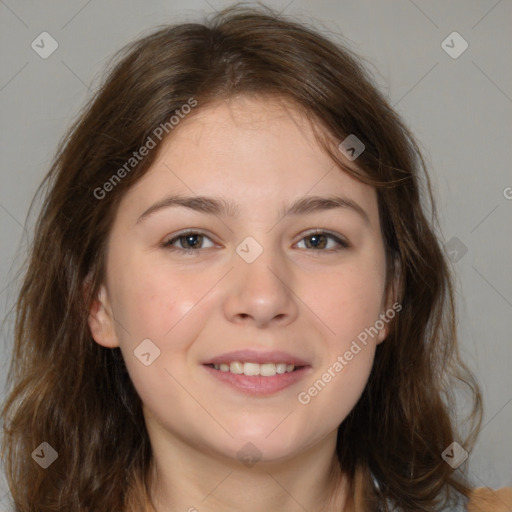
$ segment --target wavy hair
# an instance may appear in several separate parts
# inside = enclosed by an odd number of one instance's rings
[[[105,275],[105,247],[120,200],[129,188],[143,176],[157,156],[161,141],[103,194],[104,186],[161,125],[192,98],[198,103],[191,115],[216,101],[240,95],[283,98],[313,120],[317,139],[341,170],[376,188],[387,262],[387,290],[397,281],[396,293],[403,310],[391,321],[388,339],[377,347],[374,365],[362,397],[339,428],[337,451],[340,466],[365,511],[389,510],[430,511],[446,505],[453,495],[468,496],[471,485],[442,459],[441,452],[456,439],[469,451],[481,420],[481,400],[478,385],[458,354],[452,273],[439,242],[438,225],[432,189],[418,143],[373,80],[362,59],[346,45],[322,35],[304,23],[283,16],[268,8],[249,8],[236,5],[203,22],[160,27],[124,48],[115,58],[98,89],[60,144],[51,167],[36,193],[45,192],[16,302],[12,361],[9,372],[9,392],[1,413],[4,424],[3,457],[10,489],[18,512],[101,512],[141,510],[148,501],[151,452],[139,398],[129,378],[119,348],[107,349],[94,342],[87,324],[88,314]],[[470,429],[462,441],[451,416],[453,382],[466,384],[471,394]],[[341,160],[338,143],[354,133],[367,147],[354,164]],[[30,455],[44,441],[56,449],[59,457],[48,469],[41,469]]]

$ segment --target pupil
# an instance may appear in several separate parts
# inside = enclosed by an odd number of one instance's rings
[[[196,238],[201,235],[187,235],[185,238],[188,244],[189,243],[191,246],[195,247],[197,243],[197,242]]]
[[[314,247],[318,247],[323,244],[321,244],[320,239],[324,236],[322,235],[312,235],[309,237],[311,242],[311,240],[315,241],[315,240],[317,241],[312,244]]]

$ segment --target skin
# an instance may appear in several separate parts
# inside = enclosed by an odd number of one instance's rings
[[[368,379],[376,347],[388,334],[385,326],[306,406],[296,398],[326,372],[364,329],[373,325],[392,303],[385,298],[385,256],[375,190],[338,169],[318,145],[308,122],[293,108],[275,100],[237,98],[200,108],[173,131],[149,171],[122,198],[108,242],[106,279],[88,318],[94,341],[105,347],[120,347],[133,382],[143,402],[145,421],[153,450],[152,499],[158,512],[181,510],[251,512],[265,510],[298,511],[349,510],[350,504],[335,454],[337,428],[358,401]],[[201,362],[228,351],[247,348],[285,351],[311,362],[307,377],[274,395],[259,397],[245,395],[212,377]],[[211,215],[177,206],[163,209],[136,223],[145,210],[170,193],[225,197],[239,203],[239,218]],[[343,208],[279,218],[280,209],[303,196],[336,194],[348,197],[366,211],[368,224],[354,210]],[[261,255],[250,265],[236,253],[236,247],[249,235],[264,249]],[[191,227],[206,235],[195,247],[187,239],[175,240],[173,247],[190,250],[179,254],[159,245]],[[132,352],[147,337],[159,348],[160,356],[147,367]],[[329,237],[320,240],[320,249],[306,232],[314,228],[329,231],[350,243],[345,249]],[[242,463],[236,454],[250,441],[262,457],[250,467]]]

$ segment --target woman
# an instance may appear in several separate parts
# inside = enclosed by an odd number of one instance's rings
[[[3,410],[5,428],[4,457],[13,498],[19,511],[322,510],[434,510],[466,502],[472,488],[461,472],[480,422],[480,395],[474,380],[458,357],[452,282],[435,230],[435,210],[423,161],[414,139],[352,53],[302,25],[288,21],[270,10],[237,8],[226,9],[206,25],[186,24],[163,28],[128,46],[64,141],[44,182],[48,190],[18,303],[11,377],[13,387]],[[471,420],[463,441],[450,415],[451,385],[465,381],[474,399]]]

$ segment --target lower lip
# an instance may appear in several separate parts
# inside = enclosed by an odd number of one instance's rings
[[[296,383],[309,373],[311,367],[307,366],[299,368],[294,371],[267,377],[261,376],[247,376],[243,374],[236,374],[215,369],[207,365],[203,365],[206,370],[215,378],[231,386],[241,392],[250,395],[257,395],[264,396],[276,393]]]

